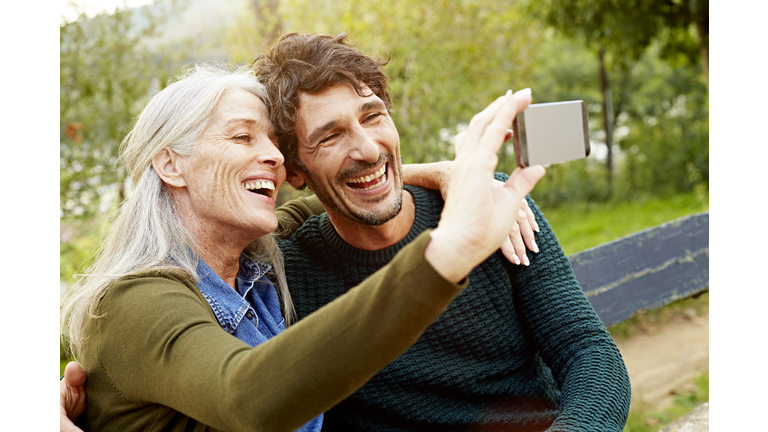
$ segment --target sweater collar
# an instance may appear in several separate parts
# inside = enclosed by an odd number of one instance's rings
[[[431,220],[430,213],[431,202],[430,192],[422,188],[407,185],[403,188],[412,194],[415,202],[415,217],[413,225],[405,237],[395,244],[383,249],[372,251],[358,249],[348,244],[337,232],[326,213],[320,217],[319,228],[324,239],[332,249],[342,256],[344,260],[357,262],[361,264],[382,266],[392,260],[397,252],[413,240],[426,229],[434,227],[429,225]]]

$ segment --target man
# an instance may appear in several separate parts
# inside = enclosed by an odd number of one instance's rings
[[[542,252],[522,259],[528,266],[512,266],[498,252],[472,271],[469,286],[407,352],[381,371],[359,391],[326,413],[324,430],[406,431],[414,430],[622,430],[629,410],[630,388],[626,370],[618,350],[579,287],[552,231],[534,203],[529,201],[541,229],[536,240]],[[288,181],[296,188],[307,186],[318,196],[327,213],[311,219],[288,240],[281,242],[288,279],[299,320],[342,294],[387,263],[396,252],[425,229],[437,227],[443,202],[439,194],[417,187],[403,187],[398,133],[390,115],[391,103],[381,62],[364,55],[347,43],[344,36],[288,34],[253,63],[270,96],[272,117],[289,174]],[[496,218],[513,215],[488,215],[490,224]]]

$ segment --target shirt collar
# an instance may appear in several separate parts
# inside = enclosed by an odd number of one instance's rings
[[[264,276],[272,267],[268,264],[255,261],[242,253],[239,260],[239,269],[237,277],[238,292],[234,290],[209,267],[201,257],[198,262],[197,273],[199,280],[197,286],[211,307],[221,327],[232,335],[240,322],[251,307],[250,303],[246,299],[247,294],[253,286],[255,281]]]

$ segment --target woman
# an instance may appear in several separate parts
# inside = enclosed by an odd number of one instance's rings
[[[88,375],[88,428],[98,430],[320,430],[322,413],[363,385],[377,371],[405,351],[466,285],[462,281],[472,268],[497,249],[515,221],[488,224],[488,214],[517,214],[521,200],[544,173],[540,167],[516,172],[504,188],[492,188],[493,159],[515,114],[531,103],[529,95],[501,97],[475,118],[459,149],[441,225],[404,248],[391,263],[354,290],[287,329],[293,312],[276,245],[270,234],[278,227],[273,198],[285,178],[282,155],[276,148],[262,88],[250,71],[197,67],[156,95],[144,109],[125,141],[123,160],[136,188],[124,205],[86,278],[66,301],[61,313],[73,348]],[[362,348],[352,354],[338,348],[353,344]]]

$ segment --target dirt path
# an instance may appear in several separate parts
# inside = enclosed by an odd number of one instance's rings
[[[625,361],[632,386],[632,394],[633,404],[640,402],[660,408],[667,406],[672,400],[671,391],[683,389],[692,382],[692,378],[698,373],[709,371],[709,317],[706,313],[686,320],[675,320],[660,324],[645,332],[635,334],[625,339],[617,339],[616,343]]]

